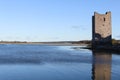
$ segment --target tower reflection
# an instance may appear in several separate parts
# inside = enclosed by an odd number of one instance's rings
[[[93,51],[93,59],[92,72],[92,79],[95,80],[111,80],[111,64],[112,54],[108,52],[99,52]]]

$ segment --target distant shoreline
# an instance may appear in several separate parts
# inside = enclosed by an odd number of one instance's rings
[[[80,44],[75,43],[75,44],[68,42],[0,42],[0,44],[27,44],[40,45],[47,45],[60,46],[87,46],[87,44],[78,43]]]
[[[0,44],[29,44],[42,45],[49,45],[62,46],[88,46],[86,45],[90,44],[90,41],[65,41],[51,42],[30,42],[22,41],[24,42],[20,41],[0,41]]]

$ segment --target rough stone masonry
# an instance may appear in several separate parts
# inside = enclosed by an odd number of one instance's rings
[[[100,14],[96,12],[94,12],[94,16],[92,16],[92,44],[93,46],[104,45],[111,45],[112,43],[112,31],[111,26],[112,28],[111,23],[111,12],[107,12],[104,14]]]

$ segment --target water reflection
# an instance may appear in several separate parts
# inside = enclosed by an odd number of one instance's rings
[[[112,54],[108,52],[99,52],[93,51],[93,59],[92,72],[92,80],[111,80],[111,64]]]

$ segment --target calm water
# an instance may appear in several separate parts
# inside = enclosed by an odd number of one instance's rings
[[[12,45],[8,44],[4,45],[5,44],[1,45],[0,46],[0,80],[111,80],[120,80],[120,55],[115,54],[106,52],[93,52],[89,50],[82,49],[76,50],[72,49],[73,46],[53,46],[35,45]]]

